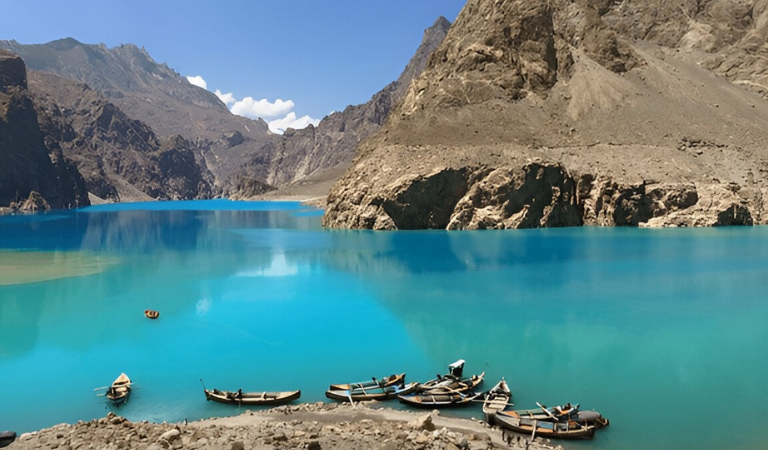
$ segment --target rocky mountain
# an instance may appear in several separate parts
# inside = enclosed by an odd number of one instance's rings
[[[425,72],[414,81],[384,127],[360,146],[354,164],[332,188],[323,224],[330,227],[390,229],[436,228],[459,229],[544,227],[589,225],[694,226],[768,223],[765,200],[768,187],[768,103],[762,98],[768,47],[764,43],[768,15],[765,0],[731,0],[685,1],[672,4],[663,1],[561,0],[529,3],[521,0],[469,0],[439,48],[432,54]]]
[[[37,108],[28,89],[26,69],[24,63],[17,55],[0,49],[0,206],[29,211],[66,208],[89,205],[89,201],[85,182],[73,163],[66,158],[56,140],[52,139],[44,130],[54,127],[52,119]]]
[[[150,127],[140,121],[131,119],[119,108],[107,100],[98,92],[81,83],[54,75],[33,71],[29,71],[29,85],[37,104],[51,119],[50,124],[42,128],[48,138],[57,142],[68,159],[73,161],[85,179],[88,191],[101,199],[112,201],[125,201],[212,198],[213,192],[211,184],[212,176],[197,162],[192,143],[177,135],[160,140]]]
[[[78,81],[96,91],[131,118],[141,120],[161,139],[181,134],[193,144],[201,164],[214,175],[214,188],[217,192],[227,188],[231,173],[242,166],[245,161],[264,152],[263,147],[274,138],[263,120],[253,120],[231,114],[226,107],[213,93],[193,85],[166,65],[156,63],[144,49],[130,43],[109,49],[104,45],[83,44],[71,37],[43,44],[24,45],[14,41],[0,41],[0,46],[16,53],[24,59],[30,69]]]
[[[300,130],[289,129],[283,136],[270,133],[265,122],[233,115],[215,95],[193,85],[166,65],[156,63],[145,50],[132,45],[124,45],[110,49],[103,45],[88,45],[69,38],[38,45],[23,45],[13,41],[0,41],[0,48],[6,48],[21,55],[32,69],[40,73],[32,87],[42,93],[41,97],[63,105],[68,112],[77,112],[98,93],[101,97],[96,103],[109,102],[125,113],[126,118],[139,118],[147,127],[137,134],[156,141],[178,135],[184,136],[184,148],[194,152],[199,169],[188,185],[171,192],[159,193],[161,198],[195,198],[213,193],[235,198],[248,198],[264,194],[277,188],[321,183],[321,189],[348,167],[359,142],[371,135],[381,127],[394,103],[403,97],[411,80],[423,70],[428,56],[444,38],[450,25],[443,17],[426,31],[421,45],[400,78],[374,95],[368,103],[349,107],[322,120],[318,126]],[[88,157],[72,155],[81,164],[85,164],[83,172],[97,195],[111,200],[124,199],[134,180],[139,180],[146,187],[159,180],[133,169],[131,174],[117,174],[125,189],[118,195],[116,182],[107,181],[107,172],[114,173],[116,167],[125,168],[125,164],[113,164],[111,169],[104,169]],[[86,83],[78,87],[60,89],[50,74]],[[135,159],[136,167],[146,165],[147,172],[159,173],[150,161]],[[86,122],[95,112],[80,114],[77,122],[83,130]],[[109,150],[111,162],[118,160],[119,148],[113,145]],[[88,93],[89,100],[76,101],[77,89]],[[184,174],[193,171],[190,160],[186,154]],[[206,178],[195,193],[192,185],[200,182],[201,175]],[[71,150],[83,143],[69,139]],[[120,129],[111,132],[113,141]],[[149,192],[144,187],[137,187],[138,191]],[[142,128],[136,121],[133,126]]]
[[[333,180],[349,166],[359,143],[373,134],[383,125],[394,105],[403,98],[412,80],[424,70],[429,56],[445,37],[451,24],[441,16],[432,26],[425,30],[421,44],[398,79],[373,95],[369,101],[360,105],[352,105],[321,120],[317,127],[312,126],[299,130],[290,129],[283,135],[266,144],[264,153],[254,155],[236,175],[236,182],[228,194],[235,198],[246,198],[266,192],[263,181],[270,185],[289,188],[280,191],[290,193],[290,186],[320,183],[322,189],[328,180]]]

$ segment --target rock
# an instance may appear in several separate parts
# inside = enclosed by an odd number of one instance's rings
[[[308,442],[306,449],[307,450],[321,450],[322,447],[321,446],[319,442],[315,440]]]
[[[245,446],[243,442],[241,441],[237,441],[233,443],[232,444],[230,448],[232,450],[244,450],[245,448]]]
[[[0,49],[0,90],[3,90],[9,87],[15,86],[27,89],[27,78],[26,67],[23,60],[17,55],[12,52],[2,49]]]
[[[432,423],[432,418],[431,414],[428,414],[421,416],[408,424],[410,428],[418,430],[435,431],[435,426],[433,422]]]

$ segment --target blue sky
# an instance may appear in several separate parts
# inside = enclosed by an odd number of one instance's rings
[[[215,2],[183,2],[175,0],[78,0],[74,1],[26,0],[0,0],[0,9],[4,18],[0,33],[0,39],[14,39],[24,44],[43,43],[66,37],[90,44],[104,43],[109,47],[130,43],[143,46],[157,62],[164,62],[184,76],[198,76],[205,80],[208,90],[233,95],[229,106],[250,96],[254,102],[238,103],[244,112],[278,113],[268,120],[278,120],[289,114],[317,119],[352,104],[363,103],[384,86],[397,78],[420,43],[424,31],[441,15],[453,22],[467,0],[389,0],[384,2],[359,0],[298,0],[294,1],[226,0]]]

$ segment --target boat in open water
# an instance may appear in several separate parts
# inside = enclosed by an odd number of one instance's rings
[[[116,406],[122,405],[128,401],[132,388],[132,383],[129,377],[125,373],[121,373],[111,385],[106,392],[106,397]]]
[[[509,404],[512,397],[512,393],[503,377],[499,383],[498,383],[484,395],[484,401],[482,409],[485,417],[485,421],[490,424],[494,424],[494,417],[496,413],[505,409]]]
[[[300,390],[293,391],[271,392],[243,392],[242,389],[235,391],[223,391],[216,389],[209,390],[204,388],[205,396],[208,401],[213,401],[221,403],[232,404],[242,406],[266,406],[284,404],[300,398],[301,394]]]
[[[405,385],[405,373],[401,374],[395,374],[378,379],[374,377],[369,381],[365,381],[341,384],[331,384],[328,390],[331,391],[345,390],[366,388],[374,388],[378,387],[382,388],[397,385]]]
[[[382,387],[371,387],[367,388],[363,387],[359,388],[342,390],[338,389],[326,391],[325,396],[334,400],[350,402],[378,400],[378,401],[387,400],[395,398],[399,395],[405,395],[413,393],[418,386],[419,382],[412,382],[404,385],[394,385]]]

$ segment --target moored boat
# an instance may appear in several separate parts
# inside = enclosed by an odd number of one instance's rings
[[[132,383],[129,377],[125,373],[121,373],[111,385],[106,392],[106,396],[115,406],[119,406],[127,402],[132,389]]]
[[[482,409],[487,423],[492,424],[496,413],[505,409],[508,405],[512,397],[512,393],[503,377],[502,380],[486,393]]]
[[[221,403],[250,406],[267,406],[288,403],[299,398],[301,394],[300,390],[293,391],[271,392],[243,392],[242,389],[235,391],[221,391],[217,389],[208,390],[204,388],[205,396],[208,401],[213,401]]]
[[[395,374],[378,379],[374,377],[369,381],[339,384],[331,384],[328,390],[349,390],[351,389],[385,387],[397,385],[405,385],[405,373],[401,374]]]
[[[325,394],[328,398],[340,401],[345,401],[349,402],[356,401],[386,400],[395,398],[399,395],[405,395],[413,393],[418,386],[418,382],[412,382],[401,386],[395,385],[380,387],[361,388],[341,390],[327,390]]]
[[[420,384],[416,392],[446,393],[461,392],[466,392],[472,390],[482,383],[485,372],[466,378],[462,377],[465,360],[461,359],[449,365],[449,373],[445,375],[438,374],[436,378]]]
[[[4,447],[9,445],[13,442],[15,441],[17,434],[13,431],[2,431],[4,432],[0,432],[0,447]]]
[[[404,404],[420,408],[440,408],[465,406],[470,404],[480,398],[483,394],[479,392],[470,391],[466,392],[440,393],[432,392],[428,391],[409,395],[399,395],[398,400]]]
[[[598,429],[609,425],[609,420],[596,411],[582,411],[579,404],[573,405],[570,403],[560,406],[549,407],[537,403],[538,409],[518,410],[514,412],[523,419],[543,421],[571,421],[588,425],[593,425]]]
[[[560,421],[523,418],[515,411],[500,411],[495,414],[495,424],[502,427],[518,433],[531,435],[533,437],[539,436],[544,438],[561,439],[585,439],[593,437],[596,427],[595,425],[584,424],[573,421],[567,420]]]
[[[152,310],[148,309],[144,311],[145,316],[150,319],[157,319],[159,316],[159,312],[155,310]]]

